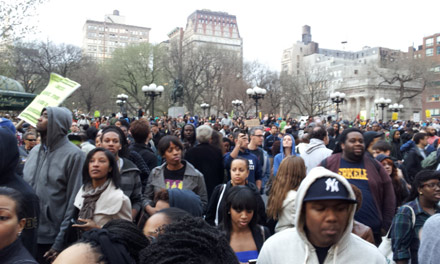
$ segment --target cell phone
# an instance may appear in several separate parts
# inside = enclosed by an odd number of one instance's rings
[[[251,264],[256,264],[257,263],[257,259],[251,259],[253,260],[249,260],[248,263]]]
[[[77,219],[72,218],[71,220],[72,224],[81,225],[87,224],[85,223],[87,222],[77,220]]]

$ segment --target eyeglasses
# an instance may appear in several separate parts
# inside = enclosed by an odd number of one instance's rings
[[[263,135],[252,135],[258,137],[263,137]]]
[[[423,184],[422,187],[426,186],[430,188],[430,189],[434,189],[436,187],[440,188],[440,182],[435,183]]]
[[[36,141],[36,139],[25,139],[25,140],[33,142],[34,141]]]

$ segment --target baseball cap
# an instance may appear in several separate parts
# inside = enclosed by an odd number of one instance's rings
[[[11,120],[10,120],[6,118],[0,118],[0,127],[4,127],[8,129],[14,134],[16,133],[16,129],[14,125]]]
[[[350,203],[357,203],[355,199],[350,198],[349,192],[344,184],[339,182],[337,178],[333,177],[321,177],[311,184],[307,191],[307,192],[303,200],[305,202],[309,201],[324,200],[342,200],[346,201]]]

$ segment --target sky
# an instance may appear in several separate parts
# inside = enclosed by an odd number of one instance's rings
[[[302,1],[292,0],[247,0],[161,0],[157,1],[139,0],[46,0],[47,2],[39,7],[33,23],[38,26],[39,33],[31,38],[81,46],[83,25],[87,19],[103,21],[105,14],[110,14],[116,9],[125,17],[127,24],[150,27],[150,43],[159,43],[167,39],[167,34],[176,27],[185,27],[188,16],[196,10],[206,9],[225,12],[236,16],[239,32],[243,40],[244,59],[248,61],[256,60],[274,70],[280,71],[281,56],[284,49],[288,48],[301,39],[303,25],[311,26],[312,40],[319,43],[319,47],[323,48],[353,51],[361,50],[364,46],[376,47],[378,46],[406,51],[408,47],[421,45],[424,37],[440,32],[440,25],[438,21],[440,10],[440,0],[430,0],[409,1],[401,0],[372,0],[368,1],[350,0],[306,0]],[[344,48],[341,41],[348,41]]]

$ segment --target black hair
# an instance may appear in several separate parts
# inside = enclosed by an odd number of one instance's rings
[[[171,142],[172,143],[178,147],[183,151],[184,149],[183,145],[179,139],[176,136],[172,135],[168,135],[161,138],[158,144],[157,149],[160,155],[162,157],[170,146]]]
[[[384,140],[380,140],[378,141],[374,144],[372,148],[374,149],[372,150],[376,150],[376,149],[384,152],[389,151],[393,150],[392,149],[391,144]]]
[[[357,128],[346,128],[348,129],[344,129],[342,133],[339,136],[339,140],[332,154],[342,152],[342,149],[341,144],[345,144],[345,143],[347,139],[348,134],[353,132],[357,132],[363,135],[362,131]]]
[[[184,125],[181,130],[181,139],[182,141],[186,140],[184,133],[185,127],[187,126],[191,126],[194,132],[192,137],[189,140],[189,142],[193,143],[196,142],[196,129],[194,125],[190,123],[188,123]]]
[[[121,148],[118,153],[119,157],[123,157],[127,158],[128,156],[128,143],[124,133],[119,127],[113,125],[105,127],[102,131],[101,138],[101,142],[103,142],[103,139],[105,134],[110,132],[114,132],[118,134],[119,135],[119,139],[121,146]]]
[[[91,159],[95,153],[99,152],[103,152],[106,156],[109,162],[109,166],[113,169],[108,173],[107,178],[112,180],[116,188],[120,188],[121,184],[121,182],[119,170],[118,165],[114,156],[110,151],[104,148],[100,147],[94,149],[89,152],[84,163],[82,176],[83,184],[89,183],[92,181],[90,176],[89,173],[89,164]]]
[[[19,221],[24,218],[25,218],[24,205],[25,207],[23,195],[17,190],[9,187],[1,186],[0,189],[0,195],[5,196],[6,196],[15,202],[15,212],[17,216],[18,221]]]
[[[256,226],[258,221],[258,210],[257,201],[254,192],[247,186],[235,186],[226,192],[226,197],[225,204],[223,210],[223,216],[221,226],[225,233],[229,242],[232,229],[232,224],[230,212],[231,209],[234,209],[235,211],[250,210],[254,212],[252,219],[249,223],[249,227],[253,230]]]
[[[93,127],[89,127],[86,131],[86,132],[88,139],[93,140],[95,140],[96,136],[98,132],[98,131],[95,127],[91,126]]]
[[[164,227],[163,232],[159,235],[154,243],[144,249],[140,253],[140,264],[147,264],[152,263],[156,264],[195,263],[218,264],[237,264],[239,263],[235,254],[231,248],[228,241],[222,232],[216,228],[211,226],[201,218],[197,217],[186,217]]]
[[[423,170],[419,172],[418,172],[415,177],[413,182],[410,194],[407,200],[407,202],[411,201],[415,199],[419,196],[419,193],[418,188],[422,187],[422,186],[425,182],[433,179],[437,179],[440,180],[440,171],[428,170]]]
[[[414,142],[417,144],[419,144],[420,140],[423,140],[427,134],[422,132],[418,132],[420,133],[416,133],[414,136]]]
[[[241,129],[237,129],[233,132],[232,136],[233,135],[234,140],[238,139],[239,134],[243,134],[247,135],[246,131]]]
[[[315,126],[311,131],[311,137],[309,138],[316,138],[314,139],[325,140],[323,139],[327,136],[327,132],[324,126],[318,125],[319,126]]]
[[[93,229],[84,233],[77,244],[83,243],[88,244],[91,248],[99,257],[98,261],[110,264],[129,263],[139,263],[139,252],[150,244],[148,239],[144,235],[132,222],[120,219],[116,219],[110,221],[104,225],[102,229]]]
[[[176,207],[172,207],[168,208],[165,208],[155,213],[158,214],[164,214],[166,217],[168,221],[168,224],[174,223],[178,221],[183,218],[188,217],[192,217],[191,214],[184,210]]]
[[[247,170],[249,171],[249,160],[239,156],[238,157],[234,159],[231,161],[231,166],[233,161],[234,162],[236,160],[240,160],[244,162],[245,162]]]
[[[126,127],[128,131],[129,127],[130,129],[130,124],[126,121],[128,120],[125,120],[126,115],[125,114],[124,118],[121,118],[116,121],[120,121],[121,125],[122,126]]]

